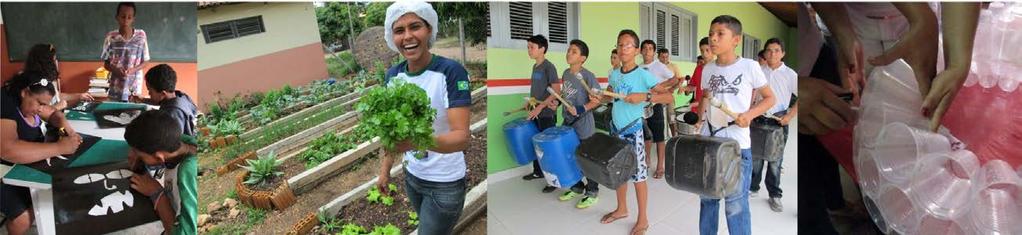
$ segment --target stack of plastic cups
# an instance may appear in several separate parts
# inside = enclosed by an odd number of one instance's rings
[[[1022,179],[1013,171],[1008,163],[1001,160],[993,160],[984,164],[977,175],[976,182],[971,191],[973,199],[971,207],[961,221],[966,227],[968,233],[973,234],[1022,234],[1022,223],[1019,223],[1019,218],[1022,218]]]
[[[945,154],[933,154],[924,159],[920,166],[920,170],[912,178],[909,186],[912,190],[909,194],[913,206],[923,212],[917,234],[963,234],[962,227],[956,220],[960,219],[966,209],[971,196],[972,178],[979,168],[979,162],[975,155],[967,150],[960,150]]]
[[[914,175],[917,170],[917,166],[923,156],[930,154],[945,154],[950,152],[950,144],[947,139],[942,135],[925,130],[908,126],[904,123],[899,122],[895,122],[884,126],[876,143],[874,151],[875,160],[881,175],[885,180],[896,186],[904,188],[907,187],[908,178]]]

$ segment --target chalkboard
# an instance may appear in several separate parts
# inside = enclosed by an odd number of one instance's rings
[[[105,34],[118,28],[115,17],[117,2],[95,3],[33,3],[23,2],[15,3],[5,2],[0,5],[5,27],[10,59],[12,61],[23,61],[32,45],[39,43],[51,43],[58,47],[58,58],[62,61],[99,61]],[[136,3],[135,28],[147,32],[151,61],[170,62],[195,62],[197,57],[196,49],[197,31],[196,2],[176,2],[174,3]]]

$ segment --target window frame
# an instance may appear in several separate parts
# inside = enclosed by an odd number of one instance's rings
[[[657,49],[662,48],[668,48],[670,52],[670,60],[677,61],[695,62],[698,55],[698,37],[696,32],[698,29],[698,14],[695,13],[669,3],[653,3],[645,2],[639,4],[638,8],[640,21],[640,34],[641,40],[651,39],[657,42]],[[659,30],[657,17],[659,12],[664,12],[664,33]],[[678,17],[677,28],[672,21],[673,17]],[[677,50],[673,49],[674,43],[677,43]],[[662,34],[664,38],[659,38]],[[690,22],[686,25],[686,21]]]
[[[579,20],[580,10],[578,2],[570,2],[566,3],[566,39],[564,43],[560,43],[551,41],[549,9],[549,3],[545,2],[527,2],[523,3],[515,2],[517,4],[531,4],[531,9],[532,35],[541,34],[549,40],[547,52],[566,52],[570,41],[579,38]],[[522,49],[527,49],[527,40],[511,37],[511,23],[510,2],[489,2],[489,19],[490,34],[487,38],[488,47],[493,48]]]
[[[266,27],[261,14],[256,16],[253,16],[235,19],[200,25],[200,32],[202,33],[205,43],[208,44],[235,39],[247,36],[259,34],[266,32]],[[211,31],[215,29],[221,29],[225,27],[231,31],[230,37],[218,38],[213,38],[210,34]],[[253,20],[259,28],[259,31],[245,32],[239,32],[239,25],[245,23],[249,23]]]

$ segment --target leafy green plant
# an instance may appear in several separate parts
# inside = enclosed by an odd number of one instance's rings
[[[238,198],[237,192],[233,189],[232,189],[228,192],[227,197],[228,198],[235,199],[239,199]]]
[[[370,234],[371,235],[399,235],[401,234],[401,230],[397,227],[392,224],[388,224],[384,226],[376,226]]]
[[[252,207],[246,207],[247,220],[246,223],[252,225],[260,223],[265,219],[267,212],[268,211],[263,209]]]
[[[225,136],[233,134],[236,135],[240,135],[244,130],[244,129],[239,121],[231,119],[232,120],[225,120],[221,121],[215,125],[211,126],[211,133],[215,136]]]
[[[397,186],[395,184],[391,183],[387,185],[389,186],[388,187],[389,191],[397,191]]]
[[[426,149],[436,146],[432,133],[432,124],[435,118],[436,110],[430,107],[430,101],[425,91],[414,84],[395,78],[389,86],[379,86],[369,90],[366,94],[362,96],[356,106],[356,110],[361,113],[360,126],[364,126],[367,134],[380,137],[383,145],[389,149],[393,149],[397,142],[408,140],[419,149]]]
[[[380,199],[381,203],[384,205],[388,206],[392,206],[394,202],[394,198],[389,196],[382,196]]]
[[[368,193],[367,198],[367,200],[371,203],[377,203],[380,201],[380,197],[383,196],[379,189],[376,187],[371,187],[371,188]]]
[[[409,219],[407,220],[407,224],[411,226],[417,226],[419,223],[419,221],[417,213],[413,211],[409,211],[407,212]]]
[[[249,172],[249,174],[243,183],[250,185],[254,185],[266,183],[271,179],[283,175],[283,173],[277,169],[281,162],[277,161],[275,154],[272,150],[269,154],[260,156],[256,159],[247,159],[248,166],[240,166]]]
[[[348,223],[343,226],[340,234],[343,235],[359,235],[367,233],[366,229],[361,226],[358,225],[353,223]]]
[[[342,221],[338,218],[329,215],[322,211],[317,212],[317,218],[322,230],[325,231],[333,231],[337,230],[342,229]]]

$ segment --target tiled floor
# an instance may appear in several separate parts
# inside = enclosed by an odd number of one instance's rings
[[[613,210],[616,206],[615,191],[601,186],[599,203],[592,207],[580,210],[573,207],[580,198],[561,203],[557,198],[564,190],[559,190],[546,194],[539,192],[545,183],[541,180],[523,181],[520,176],[531,171],[531,164],[491,175],[490,179],[497,178],[488,185],[488,234],[500,235],[511,234],[628,234],[637,216],[637,203],[635,199],[634,187],[629,187],[628,199],[629,217],[606,225],[598,223],[602,215]],[[784,168],[780,185],[785,194],[782,200],[784,211],[778,214],[769,209],[765,188],[761,186],[760,197],[749,198],[752,217],[752,230],[754,234],[797,234],[797,181],[798,173],[796,127],[790,131],[783,164]],[[649,191],[648,217],[651,226],[646,234],[698,234],[699,200],[695,194],[673,189],[663,179],[649,179],[648,183]],[[727,234],[727,227],[721,206],[719,234]]]

